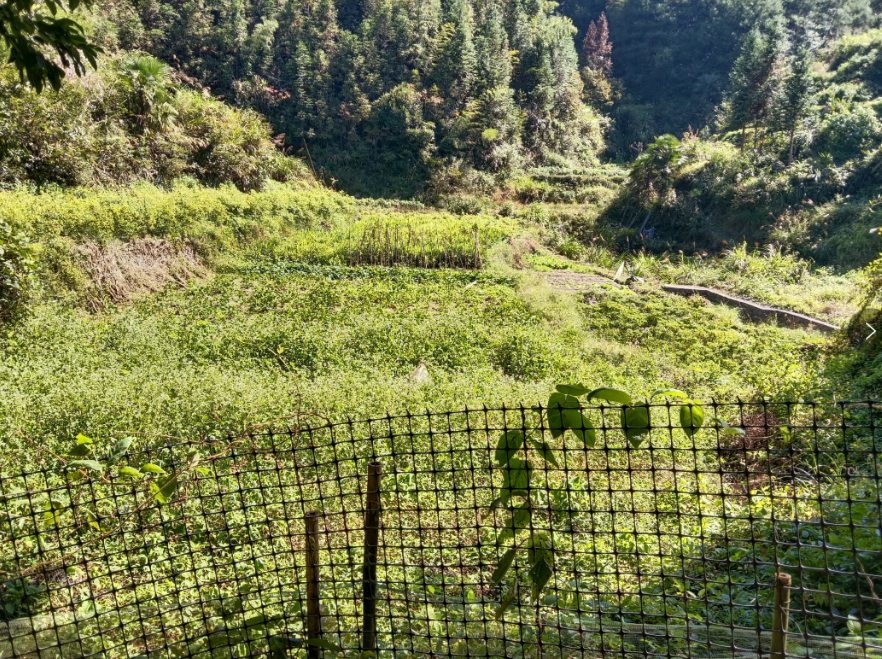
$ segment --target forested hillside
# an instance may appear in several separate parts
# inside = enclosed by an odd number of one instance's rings
[[[792,49],[804,47],[815,53],[828,47],[843,35],[866,30],[878,23],[879,2],[871,0],[709,0],[700,2],[681,0],[562,0],[559,11],[572,18],[582,36],[602,12],[606,12],[613,45],[614,76],[621,84],[620,97],[612,114],[616,121],[616,131],[611,150],[628,159],[635,155],[632,145],[636,142],[646,143],[662,133],[680,134],[690,128],[697,130],[714,123],[716,106],[720,104],[729,83],[729,75],[745,38],[756,27],[778,24]]]
[[[502,2],[380,0],[334,4],[333,0],[268,2],[236,0],[229,3],[195,2],[139,2],[114,4],[105,9],[119,48],[145,50],[174,65],[229,102],[256,109],[265,114],[290,147],[305,156],[308,149],[317,166],[356,192],[409,194],[420,190],[431,172],[440,185],[456,185],[466,169],[480,173],[490,185],[527,165],[580,165],[592,163],[603,148],[604,121],[595,109],[584,103],[572,22],[547,2],[513,0]]]

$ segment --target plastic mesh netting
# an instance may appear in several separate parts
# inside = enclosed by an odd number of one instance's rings
[[[267,430],[222,439],[167,442],[149,438],[76,444],[64,449],[10,451],[0,464],[0,657],[164,657],[345,656],[598,657],[602,655],[752,658],[771,654],[776,633],[787,657],[882,657],[882,518],[880,514],[880,404],[737,403],[705,405],[703,427],[684,430],[675,403],[647,406],[650,432],[630,442],[620,407],[584,407],[579,411],[595,433],[550,433],[538,407],[398,415],[367,421]],[[379,527],[375,561],[365,554],[368,464],[379,463]],[[791,575],[785,633],[774,621],[777,574]],[[307,618],[317,600],[320,637],[308,632]],[[308,537],[304,520],[311,511],[318,512],[316,532]],[[363,640],[369,627],[376,628],[376,642]],[[307,571],[307,556],[317,557],[316,571]]]

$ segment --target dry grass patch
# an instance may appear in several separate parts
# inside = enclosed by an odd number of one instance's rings
[[[128,242],[112,241],[104,245],[91,241],[77,245],[76,254],[80,265],[88,277],[90,285],[86,295],[87,305],[93,310],[99,310],[109,303],[119,303],[130,302],[150,293],[157,292],[170,283],[184,285],[188,279],[205,276],[208,271],[202,264],[192,247],[188,245],[176,246],[165,240],[154,238],[144,238]]]

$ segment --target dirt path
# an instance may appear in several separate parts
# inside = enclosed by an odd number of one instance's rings
[[[553,287],[573,291],[589,290],[597,286],[610,285],[617,287],[621,287],[621,285],[604,276],[593,274],[580,273],[569,271],[554,271],[544,273],[545,278]]]

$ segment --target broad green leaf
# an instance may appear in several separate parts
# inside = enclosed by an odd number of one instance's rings
[[[150,484],[150,489],[158,503],[163,504],[167,503],[170,498],[177,488],[178,482],[176,477],[172,474],[165,477],[160,477],[154,482]]]
[[[649,413],[649,408],[645,405],[634,407],[627,407],[622,409],[621,414],[621,421],[627,440],[634,448],[638,448],[641,444],[645,436],[650,432]]]
[[[83,434],[77,434],[76,441],[78,445],[90,444],[94,443],[93,439]]]
[[[507,522],[505,527],[499,535],[497,539],[497,545],[502,544],[507,541],[514,538],[517,532],[529,527],[531,519],[531,511],[529,502],[525,502],[516,508],[512,510],[511,516]]]
[[[308,645],[322,648],[330,651],[342,653],[344,651],[342,647],[326,639],[307,639],[304,644]]]
[[[533,583],[532,590],[532,596],[534,601],[538,601],[541,592],[551,577],[553,573],[551,566],[543,555],[533,566],[527,575]]]
[[[579,397],[586,394],[591,390],[581,385],[556,385],[556,391],[563,394],[575,397]]]
[[[518,529],[528,528],[531,518],[531,510],[528,502],[526,502],[514,509],[513,516],[514,527]]]
[[[684,432],[688,437],[692,438],[702,426],[704,422],[704,410],[700,403],[696,401],[681,406],[679,414],[681,426]]]
[[[76,457],[83,457],[87,456],[91,453],[92,449],[89,444],[78,444],[69,452],[69,456]]]
[[[555,467],[559,467],[556,455],[547,442],[538,440],[530,440],[530,443],[542,456],[544,460]]]
[[[688,398],[687,394],[681,391],[674,389],[669,388],[667,389],[659,389],[654,391],[650,396],[650,400],[657,396],[664,395],[669,397]]]
[[[517,597],[518,587],[516,579],[507,590],[494,616],[496,620],[500,620],[508,608],[513,604]]]
[[[529,488],[530,481],[533,467],[528,460],[522,460],[516,457],[510,459],[506,468],[503,473],[503,481],[502,488],[506,490],[525,490]]]
[[[157,465],[153,463],[146,463],[141,467],[141,471],[160,475],[166,475],[167,472]]]
[[[560,393],[553,393],[549,398],[547,409],[548,426],[553,438],[557,438],[563,434],[566,428],[563,418],[563,412],[568,409],[578,409],[580,405],[579,401],[575,398],[566,394]]]
[[[496,448],[495,457],[497,463],[501,468],[508,464],[510,459],[514,457],[523,444],[524,436],[522,432],[518,430],[511,430],[504,433],[500,438]]]
[[[159,488],[159,486],[155,483],[150,483],[150,492],[153,496],[157,503],[168,503],[168,499],[166,497]]]
[[[98,461],[92,460],[75,460],[68,463],[67,466],[73,468],[82,468],[89,469],[95,471],[102,471],[102,465]]]
[[[849,632],[852,636],[860,636],[862,633],[862,626],[860,620],[853,615],[849,615],[849,619],[847,623],[847,627]]]
[[[491,576],[491,580],[496,583],[500,582],[511,567],[517,551],[517,548],[512,548],[504,553],[497,567]]]
[[[58,499],[49,498],[44,501],[44,514],[43,516],[46,523],[54,525],[58,524],[61,518],[61,514],[66,507],[65,503]]]
[[[140,478],[144,475],[139,471],[133,467],[119,467],[119,476],[127,476],[130,478]]]
[[[125,456],[131,445],[134,440],[134,437],[124,437],[117,441],[114,446],[110,455],[107,460],[108,465],[112,465],[119,461],[123,457]]]
[[[739,435],[744,436],[746,432],[742,428],[730,426],[725,420],[716,417],[712,420],[717,423],[722,427],[720,431],[722,434],[735,435]]]
[[[608,402],[616,403],[624,405],[630,405],[632,401],[632,397],[625,392],[609,388],[602,387],[594,390],[588,394],[587,399],[589,402],[594,399],[604,400]]]
[[[498,497],[491,502],[490,507],[491,512],[495,510],[500,507],[503,507],[507,505],[511,497],[511,492],[506,490]]]
[[[564,427],[571,430],[586,446],[590,448],[594,446],[596,442],[596,434],[587,417],[582,414],[580,410],[575,410],[567,409],[562,412],[563,422]]]

